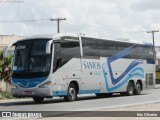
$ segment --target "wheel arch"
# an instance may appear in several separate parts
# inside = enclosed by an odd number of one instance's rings
[[[135,83],[133,79],[132,79],[128,81],[128,83],[130,82],[134,83],[133,84],[135,88]]]
[[[77,95],[79,92],[79,85],[77,81],[75,80],[71,80],[68,85],[73,84],[75,85],[77,90]]]

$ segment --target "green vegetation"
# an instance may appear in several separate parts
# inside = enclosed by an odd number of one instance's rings
[[[0,100],[3,99],[11,99],[16,97],[13,97],[11,93],[4,91],[6,92],[1,92],[0,90]]]
[[[3,57],[4,51],[2,51],[4,50],[0,51],[0,78],[1,82],[3,80],[6,82],[10,83],[11,81],[10,82],[11,78],[10,80],[11,74],[11,70],[13,55],[8,55],[10,56],[5,58]],[[11,99],[16,97],[13,97],[11,93],[10,92],[2,91],[0,87],[0,99]]]
[[[5,58],[3,57],[4,51],[2,51],[4,50],[0,51],[0,80],[4,80],[6,82],[10,83],[11,82],[11,78],[12,66],[13,54],[12,54]],[[13,97],[11,93],[10,92],[2,91],[1,87],[0,90],[0,100],[3,99],[14,99],[12,98],[17,99],[17,97]],[[23,98],[25,97],[20,97]],[[25,98],[27,98],[26,96]]]
[[[12,66],[11,68],[12,65],[13,55],[14,54],[10,55],[9,56],[9,57],[4,58],[3,55],[4,51],[0,51],[0,80],[4,80],[9,83],[10,83],[11,71]]]

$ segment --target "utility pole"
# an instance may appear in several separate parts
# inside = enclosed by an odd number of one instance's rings
[[[159,30],[156,31],[154,30],[150,31],[147,31],[147,33],[151,33],[152,34],[153,44],[153,59],[155,63],[156,58],[155,51],[155,47],[154,34],[155,32],[159,32]]]
[[[57,32],[60,33],[60,21],[62,20],[66,20],[66,18],[56,18],[58,19],[51,18],[50,21],[57,21]]]
[[[152,46],[153,52],[153,63],[154,61],[153,66],[153,84],[155,88],[156,81],[154,80],[156,80],[155,75],[155,71],[156,73],[155,69],[156,65],[155,67],[156,61],[156,56],[155,49],[155,45],[154,36],[155,32],[159,32],[159,30],[155,31],[157,30],[153,30],[151,31],[147,31],[147,33],[151,33],[152,34],[153,44],[153,48]]]

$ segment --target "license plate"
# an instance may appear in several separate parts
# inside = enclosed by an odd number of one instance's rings
[[[25,91],[26,96],[27,95],[31,95],[32,93],[32,91]]]

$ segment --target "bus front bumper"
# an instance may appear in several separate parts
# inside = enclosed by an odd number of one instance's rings
[[[34,88],[18,88],[18,89],[16,88],[12,88],[12,95],[16,97],[42,97],[47,98],[48,97],[52,97],[52,93],[50,87],[45,88],[41,88],[37,87],[37,88],[32,89]]]

